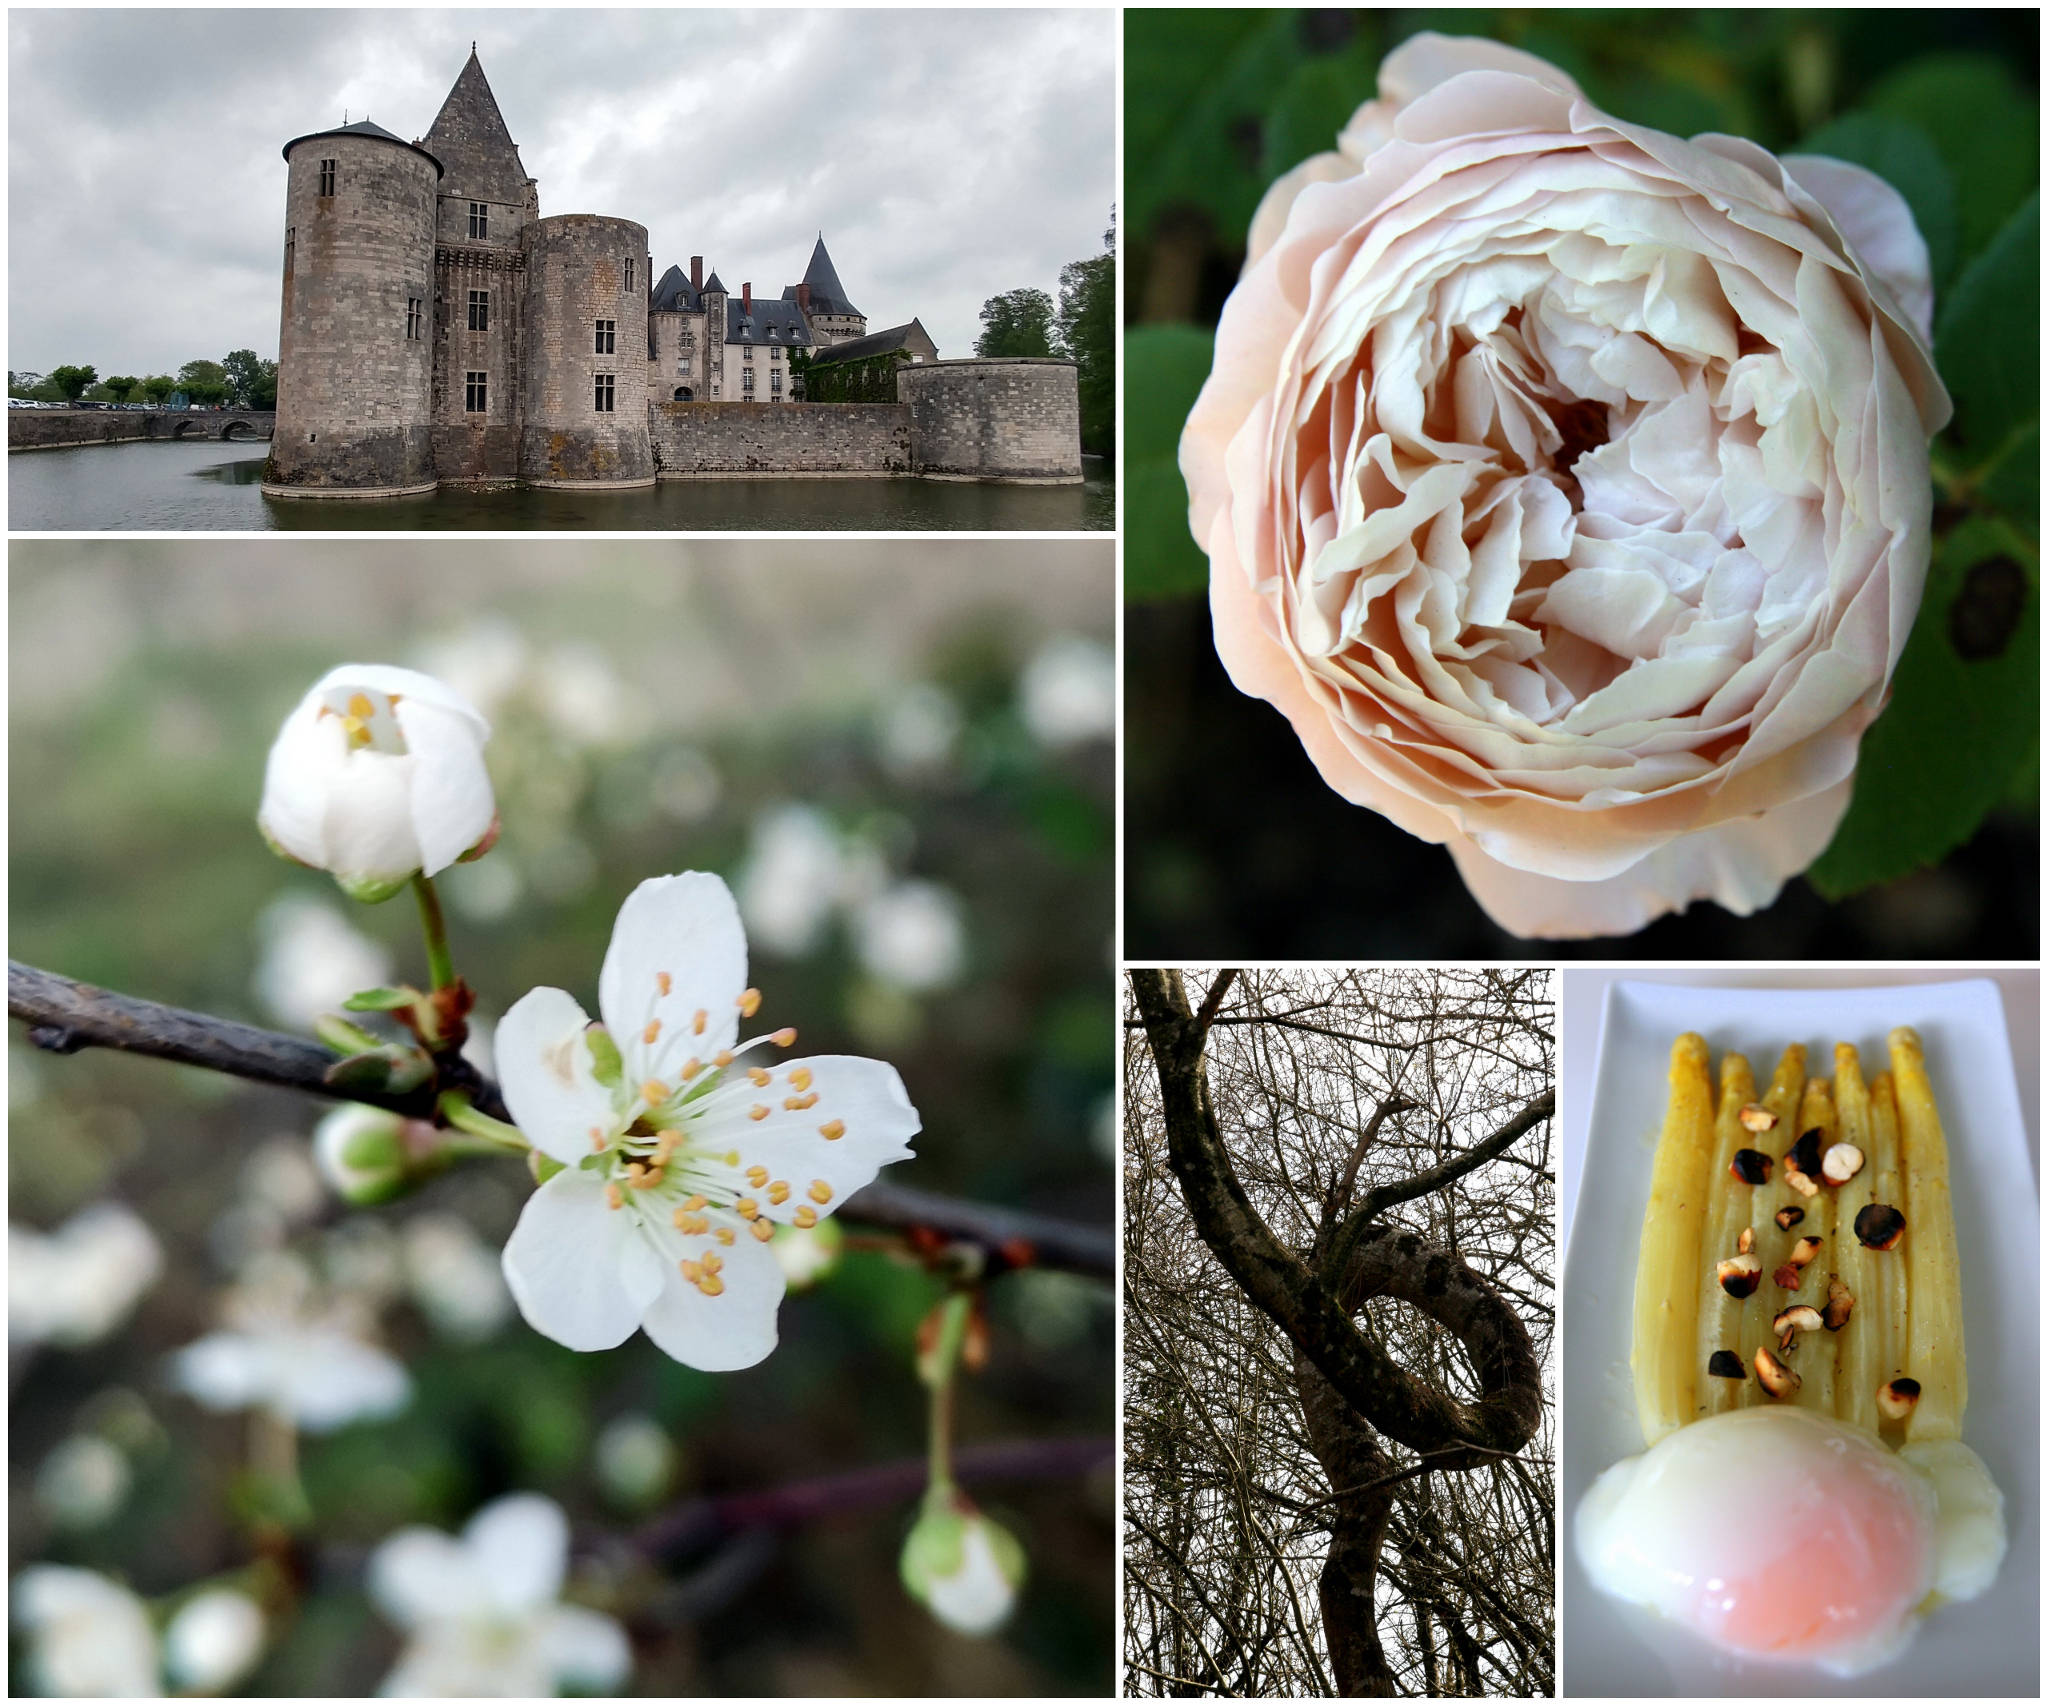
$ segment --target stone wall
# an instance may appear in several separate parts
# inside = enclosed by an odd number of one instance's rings
[[[1070,361],[1044,358],[977,358],[904,366],[897,374],[898,397],[910,411],[916,472],[933,476],[1074,483],[1082,479],[1076,366]]]
[[[526,229],[527,272],[523,324],[520,477],[548,485],[644,484],[654,479],[647,410],[648,296],[644,274],[648,246],[646,228],[630,221],[593,215],[561,215],[537,221]],[[613,408],[607,413],[595,408],[595,377],[601,373],[613,375]],[[613,322],[612,348],[597,351],[595,330],[598,320]]]
[[[358,490],[413,489],[434,483],[430,423],[436,164],[418,150],[396,142],[358,135],[323,134],[293,144],[289,157],[277,428],[266,482],[288,487]],[[337,161],[334,194],[319,194],[321,161]],[[408,336],[408,299],[422,304],[417,335]]]
[[[510,480],[518,475],[520,393],[521,314],[524,300],[525,256],[517,246],[441,243],[436,252],[433,457],[437,474],[445,481]],[[468,373],[485,373],[484,410],[469,410]],[[483,292],[485,329],[471,330],[470,293]]]
[[[63,409],[9,409],[8,414],[8,442],[9,450],[47,448],[181,438],[247,442],[270,438],[276,416],[262,411]]]
[[[912,470],[910,409],[900,404],[810,404],[781,406],[728,402],[657,403],[650,411],[655,465],[662,479],[695,475],[794,474],[909,474]]]

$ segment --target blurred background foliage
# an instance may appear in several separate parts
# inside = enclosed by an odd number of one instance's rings
[[[1176,453],[1181,427],[1209,370],[1214,325],[1243,265],[1247,225],[1268,183],[1304,158],[1323,151],[1375,85],[1383,55],[1418,30],[1496,38],[1560,65],[1603,110],[1683,136],[1718,130],[1781,152],[1824,152],[1876,170],[1907,199],[1928,243],[1936,291],[1936,355],[1957,415],[1935,444],[1936,544],[1925,600],[1887,711],[1864,742],[1861,791],[1828,853],[1768,911],[1743,921],[1704,904],[1628,938],[1563,951],[1718,956],[2011,955],[2038,941],[2038,525],[2039,403],[2038,10],[1476,10],[1128,11],[1125,16],[1127,270],[1126,447],[1127,952],[1133,956],[1499,953],[1516,947],[1465,894],[1448,857],[1331,794],[1276,711],[1236,694],[1213,654],[1205,594],[1209,564],[1190,536]]]
[[[304,689],[337,661],[397,661],[443,674],[487,710],[504,837],[490,856],[441,879],[459,968],[479,990],[486,1022],[535,983],[564,986],[590,1006],[616,907],[642,877],[692,867],[721,872],[742,896],[765,1023],[798,1025],[804,1052],[875,1053],[897,1064],[925,1125],[898,1182],[1106,1225],[1111,1203],[1113,571],[1108,545],[961,543],[560,545],[15,543],[10,558],[11,955],[125,992],[295,1031],[371,969],[425,975],[410,901],[366,909],[267,852],[252,823],[268,742]],[[839,1519],[663,1584],[618,1539],[680,1497],[770,1486],[923,1452],[926,1397],[911,1369],[912,1339],[940,1284],[858,1227],[836,1272],[783,1307],[779,1353],[739,1375],[698,1374],[636,1337],[616,1352],[578,1356],[528,1330],[495,1287],[496,1254],[531,1186],[518,1162],[473,1162],[392,1206],[341,1213],[310,1171],[306,1138],[324,1105],[194,1070],[103,1054],[43,1057],[10,1035],[11,1219],[40,1228],[109,1196],[139,1211],[165,1247],[165,1272],[128,1325],[87,1349],[11,1347],[10,1568],[41,1558],[104,1570],[155,1596],[248,1562],[245,1427],[166,1390],[165,1357],[209,1328],[224,1286],[284,1250],[373,1315],[416,1386],[402,1415],[302,1442],[318,1547],[300,1606],[247,1686],[254,1694],[369,1694],[398,1646],[361,1591],[366,1551],[404,1522],[456,1529],[482,1502],[514,1488],[548,1493],[572,1516],[583,1598],[622,1615],[636,1638],[636,1694],[1107,1694],[1111,1681],[1110,1483],[990,1485],[981,1502],[1025,1541],[1033,1574],[1017,1616],[994,1640],[951,1635],[905,1598],[895,1571],[912,1504]],[[1113,1401],[1107,1288],[1030,1271],[991,1286],[992,1355],[960,1395],[959,1443],[1109,1433]],[[420,1248],[469,1228],[489,1261],[422,1263]]]

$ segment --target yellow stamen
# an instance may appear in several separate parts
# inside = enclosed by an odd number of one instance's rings
[[[819,1218],[815,1209],[806,1204],[799,1206],[794,1215],[793,1220],[796,1226],[803,1229],[809,1229],[816,1226]]]
[[[732,1209],[744,1219],[751,1221],[757,1218],[759,1214],[758,1204],[751,1198],[742,1198],[735,1201]]]
[[[822,1206],[829,1203],[833,1197],[832,1187],[823,1179],[815,1179],[810,1185],[808,1193],[812,1201]]]
[[[749,1119],[757,1122],[765,1119],[771,1111],[766,1104],[756,1104],[749,1108]]]
[[[742,1018],[752,1018],[758,1011],[763,997],[759,989],[750,987],[737,998],[737,1005]]]
[[[785,1098],[784,1104],[785,1110],[796,1111],[808,1110],[819,1102],[819,1093],[814,1091],[804,1095]]]
[[[658,1186],[662,1181],[665,1171],[660,1165],[650,1165],[630,1177],[630,1183],[637,1189],[648,1189]]]
[[[731,1050],[720,1050],[713,1056],[713,1064],[721,1070],[731,1064],[734,1056]]]
[[[765,1166],[757,1165],[748,1169],[746,1176],[749,1182],[754,1188],[759,1189],[768,1184],[770,1176],[769,1171]]]
[[[692,1213],[688,1209],[679,1207],[672,1216],[672,1223],[678,1231],[691,1236],[702,1236],[709,1228],[709,1222],[704,1216]]]
[[[732,1229],[723,1225],[714,1229],[713,1235],[720,1244],[731,1247],[735,1240],[735,1235]]]
[[[721,1270],[723,1265],[723,1259],[715,1253],[707,1253],[702,1259],[702,1264],[706,1273],[715,1274]]]
[[[589,1131],[593,1153],[601,1153],[607,1146],[605,1136],[601,1128],[593,1126]]]
[[[707,1274],[698,1284],[698,1289],[705,1295],[711,1297],[720,1296],[725,1288],[722,1280],[716,1274]]]
[[[768,1242],[773,1236],[773,1223],[764,1218],[754,1220],[751,1229],[752,1234],[757,1241]]]
[[[670,994],[673,986],[671,974],[665,971],[656,973],[656,981],[659,994],[664,997]]]
[[[641,1099],[651,1106],[657,1106],[668,1101],[671,1093],[667,1085],[658,1080],[649,1079],[640,1088]]]
[[[793,1088],[800,1092],[808,1090],[813,1082],[813,1076],[809,1068],[799,1067],[791,1070],[789,1080]]]
[[[657,1133],[657,1144],[654,1157],[657,1164],[665,1164],[681,1145],[683,1140],[680,1131],[673,1129],[665,1129]]]
[[[771,1081],[771,1074],[766,1070],[759,1068],[750,1068],[747,1075],[752,1083],[757,1087],[766,1087]]]
[[[708,1016],[706,1010],[698,1009],[693,1016],[692,1027],[693,1034],[701,1036],[705,1032]]]
[[[615,1182],[606,1184],[606,1197],[610,1210],[620,1210],[624,1204],[624,1198],[620,1186]]]
[[[787,1048],[793,1045],[797,1036],[795,1027],[786,1027],[771,1034],[770,1040],[778,1047]]]
[[[770,1184],[768,1191],[768,1196],[772,1204],[779,1206],[787,1201],[791,1188],[788,1182],[778,1180]]]
[[[662,1029],[662,1022],[658,1017],[648,1023],[643,1030],[642,1035],[643,1043],[650,1045],[655,1043]]]
[[[843,1121],[836,1119],[824,1123],[819,1128],[820,1135],[829,1141],[836,1141],[844,1136],[846,1128]]]
[[[686,1083],[692,1080],[702,1069],[703,1063],[698,1058],[693,1056],[688,1059],[681,1068],[680,1075],[681,1080]]]
[[[373,718],[374,708],[368,697],[361,693],[355,693],[348,699],[347,706],[350,715],[365,722]]]
[[[685,1278],[693,1284],[700,1281],[703,1271],[701,1263],[691,1259],[684,1259],[679,1264],[681,1272]]]
[[[684,1210],[694,1212],[704,1209],[708,1204],[708,1199],[700,1194],[693,1194],[682,1206]]]

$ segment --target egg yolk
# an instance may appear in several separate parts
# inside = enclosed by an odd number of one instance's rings
[[[1867,1432],[1806,1410],[1772,1408],[1736,1411],[1679,1429],[1643,1456],[1608,1470],[1588,1493],[1579,1521],[1580,1549],[1597,1584],[1610,1593],[1651,1606],[1729,1651],[1766,1658],[1801,1659],[1851,1670],[1881,1662],[1897,1649],[1934,1578],[1935,1499],[1928,1481]]]

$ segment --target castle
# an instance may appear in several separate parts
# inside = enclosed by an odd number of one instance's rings
[[[662,478],[744,474],[889,475],[1069,482],[1081,479],[1077,395],[1071,362],[1012,359],[942,361],[918,320],[869,335],[819,236],[803,278],[772,297],[731,291],[695,257],[655,278],[646,227],[623,218],[586,214],[540,216],[537,181],[527,175],[474,49],[427,134],[412,143],[367,120],[295,138],[282,150],[288,167],[276,433],[262,484],[273,497],[389,497],[427,493],[439,485],[508,482],[571,488],[642,487]],[[894,403],[805,402],[805,367],[885,356],[898,363]]]

